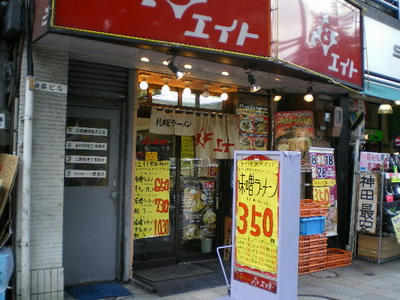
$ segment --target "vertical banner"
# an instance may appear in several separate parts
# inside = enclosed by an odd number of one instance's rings
[[[279,160],[241,160],[237,162],[237,176],[236,191],[237,195],[236,212],[235,251],[236,256],[234,270],[234,278],[239,281],[249,284],[276,294],[277,290],[278,254],[278,217],[279,195]]]
[[[337,195],[336,174],[334,152],[334,148],[321,148],[311,147],[309,150],[310,159],[312,175],[313,197],[314,201],[319,202],[328,202],[329,207],[327,212],[325,224],[325,231],[327,232],[327,236],[333,236],[337,235]]]
[[[244,150],[266,150],[268,143],[268,108],[264,106],[256,105],[245,104],[240,103],[236,113],[240,115],[239,131],[240,139],[240,148]]]
[[[379,186],[378,188],[379,181],[378,174],[366,172],[361,172],[359,179],[358,209],[357,214],[357,222],[356,227],[357,231],[369,233],[376,233],[377,210],[378,196]]]
[[[134,222],[134,239],[169,235],[169,217],[170,195],[170,161],[136,161],[135,193],[134,208],[133,216]]]

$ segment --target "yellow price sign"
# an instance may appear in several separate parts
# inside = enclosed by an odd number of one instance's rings
[[[325,187],[313,187],[313,199],[316,203],[321,202],[325,202],[330,203],[330,187],[323,186]]]
[[[148,161],[157,161],[158,159],[158,152],[145,152],[145,160]]]
[[[335,186],[336,184],[336,180],[334,179],[314,179],[312,183],[314,187],[315,186],[323,187],[326,186]]]

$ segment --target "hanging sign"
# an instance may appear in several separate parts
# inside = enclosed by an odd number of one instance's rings
[[[170,188],[170,161],[136,161],[135,186],[135,194],[133,210],[134,234],[135,239],[169,235],[169,226]]]
[[[379,190],[378,185],[379,181],[378,179],[378,175],[374,173],[365,172],[361,172],[359,179],[358,207],[357,216],[357,223],[356,227],[357,231],[371,233],[375,233],[376,229],[377,208],[378,196],[379,198],[378,192]]]
[[[240,115],[239,131],[240,139],[240,148],[243,150],[266,150],[268,142],[268,108],[264,106],[244,104],[240,103],[236,113]]]
[[[325,223],[325,230],[328,236],[332,236],[337,235],[337,194],[336,173],[334,153],[334,149],[330,148],[323,148],[311,147],[309,150],[310,159],[312,175],[313,199],[316,202],[323,202],[328,203],[329,207],[327,213]]]
[[[178,135],[191,136],[195,135],[196,117],[194,113],[188,113],[182,112],[178,113],[174,111],[168,112],[166,110],[153,107],[151,112],[150,125],[149,133],[168,135]]]

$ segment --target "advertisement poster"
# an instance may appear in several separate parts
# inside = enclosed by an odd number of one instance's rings
[[[329,206],[325,222],[325,230],[328,236],[333,236],[337,235],[337,196],[336,173],[334,153],[334,149],[330,148],[321,148],[311,147],[309,150],[310,160],[312,175],[313,197],[314,201],[318,202],[320,201],[327,202]]]
[[[169,217],[170,195],[170,161],[137,161],[136,163],[134,208],[134,238],[136,239],[169,235]]]
[[[400,244],[400,215],[397,215],[391,219],[395,232],[398,243]]]
[[[309,167],[308,149],[312,146],[312,140],[314,136],[314,120],[312,111],[283,111],[281,112],[277,112],[275,118],[275,132],[276,150],[281,151],[300,151],[302,155],[301,163],[303,167]]]
[[[268,143],[268,108],[263,106],[257,105],[244,104],[240,103],[236,113],[240,116],[239,130],[239,134],[240,150],[266,150]]]
[[[215,180],[195,180],[197,181],[188,180],[184,182],[184,187],[182,201],[182,240],[190,240],[204,238],[213,238],[215,235],[216,224],[215,201]]]
[[[237,192],[236,215],[235,251],[236,255],[235,260],[234,279],[241,281],[276,294],[277,292],[278,256],[278,220],[279,190],[279,161],[273,160],[263,161],[251,160],[247,161],[241,160],[237,162],[237,182],[236,186]]]
[[[357,222],[356,227],[357,231],[369,233],[376,233],[377,215],[377,206],[379,194],[378,195],[379,187],[379,182],[378,175],[373,173],[365,172],[361,172],[359,179],[358,208],[357,215]]]
[[[371,171],[383,172],[389,169],[389,162],[390,154],[388,153],[383,153],[367,152],[361,151],[360,154],[360,171],[363,172],[373,172]]]

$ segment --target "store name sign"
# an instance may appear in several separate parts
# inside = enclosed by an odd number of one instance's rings
[[[55,17],[53,26],[69,29],[81,30],[96,33],[103,33],[115,36],[135,38],[141,40],[194,47],[261,56],[269,56],[270,39],[269,34],[270,29],[269,6],[269,0],[254,0],[250,3],[246,0],[236,0],[234,6],[230,0],[125,0],[114,1],[111,6],[109,1],[103,0],[88,0],[84,1],[72,0],[57,0],[55,8]]]

